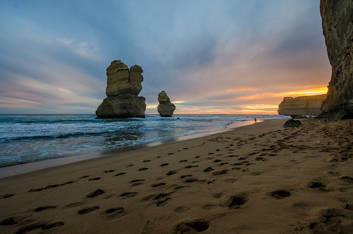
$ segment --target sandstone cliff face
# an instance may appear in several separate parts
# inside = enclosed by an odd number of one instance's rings
[[[320,7],[322,19],[323,31],[326,43],[328,55],[332,68],[332,75],[326,100],[323,102],[322,110],[327,113],[336,115],[340,118],[353,118],[353,0],[321,0],[321,4]]]
[[[144,97],[139,97],[138,95],[142,88],[141,82],[143,81],[142,71],[143,72],[141,67],[137,65],[132,66],[130,69],[123,63],[119,59],[111,62],[110,66],[106,69],[107,81],[106,93],[107,97],[103,101],[97,109],[96,112],[97,117],[102,118],[113,118],[136,117],[145,117],[145,112],[146,106]]]
[[[326,94],[322,94],[324,95],[306,96],[298,97],[294,98],[290,97],[285,97],[279,106],[278,113],[281,115],[297,116],[304,115],[319,115],[321,112],[320,108],[321,108],[323,102],[326,98]]]
[[[171,117],[176,108],[174,104],[172,103],[171,103],[170,99],[166,93],[165,91],[161,91],[158,96],[159,105],[158,106],[158,111],[160,115],[160,116],[165,117]]]

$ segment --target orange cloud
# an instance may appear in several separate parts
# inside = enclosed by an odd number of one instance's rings
[[[236,98],[232,100],[252,100],[268,98],[279,97],[285,97],[289,96],[293,97],[302,96],[309,96],[322,94],[326,94],[328,90],[327,87],[322,87],[318,88],[301,90],[290,91],[282,92],[272,92],[262,93],[246,96],[245,96],[238,97]]]

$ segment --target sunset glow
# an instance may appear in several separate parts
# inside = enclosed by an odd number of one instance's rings
[[[328,59],[321,27],[319,1],[298,0],[294,1],[225,1],[222,5],[215,1],[202,2],[202,11],[198,10],[200,1],[186,1],[182,3],[163,1],[156,3],[128,1],[108,1],[103,4],[97,3],[82,5],[75,1],[49,1],[35,0],[35,5],[25,1],[4,1],[0,9],[0,20],[13,23],[3,25],[0,42],[0,113],[85,113],[94,114],[97,107],[105,96],[106,80],[105,70],[112,60],[121,59],[129,66],[139,64],[143,69],[143,89],[139,95],[145,97],[147,106],[146,113],[157,113],[157,95],[161,90],[165,90],[177,108],[175,114],[221,113],[226,114],[261,113],[276,114],[278,105],[284,97],[325,94],[331,74],[331,69]],[[293,9],[288,12],[282,9]]]
[[[286,95],[295,97],[300,96],[310,96],[315,95],[326,94],[328,90],[328,88],[326,87],[321,87],[319,88],[311,89],[288,92],[285,93]]]

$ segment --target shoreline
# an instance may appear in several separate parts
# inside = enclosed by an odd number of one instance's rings
[[[179,137],[161,142],[161,141],[138,145],[120,149],[98,152],[100,151],[89,153],[90,154],[85,153],[73,155],[69,155],[61,157],[30,162],[1,167],[0,168],[0,179],[15,176],[24,174],[40,170],[56,167],[69,164],[97,158],[106,157],[117,154],[131,151],[140,150],[146,148],[153,147],[165,144],[169,144],[184,141],[193,139],[200,138],[233,130],[237,128],[250,125],[255,124],[251,119],[246,121],[242,121],[236,122],[231,124],[225,128],[211,131],[192,134]],[[263,122],[261,119],[258,123]]]
[[[346,233],[352,232],[353,208],[353,154],[351,147],[353,140],[353,121],[349,120],[327,123],[323,123],[316,119],[301,120],[303,124],[300,128],[283,128],[284,119],[275,119],[208,136],[146,148],[78,162],[6,178],[0,179],[0,232],[5,234],[29,230],[33,232],[68,233],[115,233],[119,231],[130,234],[175,233],[195,232],[212,233],[329,233],[332,229]]]

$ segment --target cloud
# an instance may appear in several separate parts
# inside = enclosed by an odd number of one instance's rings
[[[98,49],[87,42],[86,41],[78,42],[73,41],[75,40],[69,39],[57,39],[56,41],[61,45],[67,48],[72,51],[72,53],[76,54],[82,58],[85,59],[89,59],[94,61],[98,61],[101,60],[101,56],[98,53]]]
[[[327,86],[331,71],[322,34],[318,0],[279,1],[273,0],[260,0],[244,1],[226,0],[221,2],[200,0],[190,1],[185,0],[174,2],[158,0],[149,2],[131,0],[127,1],[84,1],[54,1],[34,0],[30,2],[5,0],[0,3],[0,21],[9,23],[4,24],[0,38],[0,113],[15,112],[38,113],[53,112],[92,113],[105,95],[106,76],[105,69],[113,59],[122,59],[127,65],[140,64],[144,70],[144,80],[141,95],[146,97],[148,112],[155,112],[157,96],[160,90],[166,90],[171,98],[176,101],[178,113],[232,113],[258,111],[271,112],[267,105],[273,106],[281,101],[283,95],[290,92]]]

